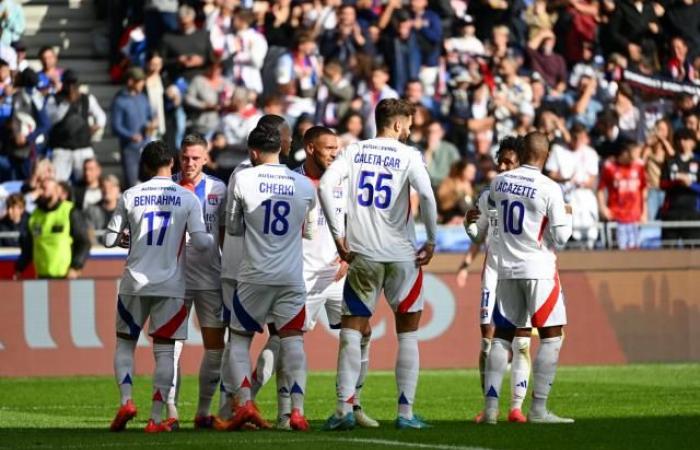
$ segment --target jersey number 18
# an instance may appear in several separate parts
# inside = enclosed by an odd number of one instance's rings
[[[261,204],[265,209],[264,214],[263,233],[266,234],[272,233],[274,235],[281,236],[286,234],[289,228],[289,224],[287,220],[291,208],[289,203],[284,200],[273,202],[271,198],[262,202]]]

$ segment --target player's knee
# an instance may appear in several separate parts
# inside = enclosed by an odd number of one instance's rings
[[[280,329],[279,334],[280,339],[283,339],[289,337],[299,336],[303,336],[304,332],[301,330],[281,330]]]
[[[396,325],[396,329],[397,333],[413,332],[418,330],[421,316],[421,311],[416,312],[408,313],[397,313],[395,319]]]
[[[134,341],[138,339],[138,335],[137,337],[133,337],[133,336],[127,333],[125,333],[117,332],[116,335],[118,338],[131,341]]]
[[[175,339],[166,338],[160,337],[153,337],[153,343],[155,344],[170,345],[174,345],[175,341]]]
[[[548,327],[538,328],[538,333],[540,338],[544,339],[549,338],[559,337],[563,335],[563,326],[552,326]]]
[[[216,328],[202,327],[201,329],[204,348],[208,350],[216,350],[223,349],[225,345],[224,339],[225,339],[225,328]]]

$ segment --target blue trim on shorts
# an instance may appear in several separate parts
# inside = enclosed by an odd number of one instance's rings
[[[371,317],[372,313],[352,288],[349,282],[349,279],[346,278],[344,285],[343,292],[343,298],[345,303],[350,311],[352,316],[367,317]]]
[[[122,301],[121,296],[118,296],[118,300],[117,307],[118,313],[121,318],[127,325],[129,329],[129,333],[131,337],[135,339],[139,337],[141,329],[135,322],[133,317],[127,309]]]
[[[513,329],[517,327],[513,324],[501,314],[498,304],[499,303],[495,303],[492,315],[492,321],[497,328],[508,329]]]
[[[224,304],[222,304],[222,312],[221,316],[222,318],[222,322],[229,324],[231,319],[231,310]]]
[[[240,302],[238,295],[236,290],[232,299],[233,311],[239,323],[243,326],[246,331],[262,333],[263,331],[261,327],[245,310]]]

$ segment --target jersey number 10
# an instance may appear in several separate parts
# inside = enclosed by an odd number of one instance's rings
[[[510,202],[507,200],[502,200],[501,205],[503,208],[503,227],[504,233],[509,233],[515,235],[520,235],[523,230],[523,225],[525,213],[525,208],[523,203],[517,200]]]
[[[147,220],[148,231],[147,232],[147,245],[153,245],[153,237],[155,225],[155,218],[161,218],[162,220],[160,227],[159,226],[160,231],[158,234],[155,244],[157,246],[162,246],[172,213],[168,211],[152,211],[144,214],[144,216]]]
[[[377,174],[372,171],[362,171],[359,178],[358,187],[361,191],[357,198],[360,206],[368,207],[373,204],[379,209],[385,209],[390,205],[392,194],[391,187],[382,183],[392,180],[392,174],[383,173]],[[377,175],[376,182],[373,183],[373,178]],[[383,196],[377,195],[381,192],[385,193]]]

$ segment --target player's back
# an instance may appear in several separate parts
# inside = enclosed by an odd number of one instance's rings
[[[119,292],[137,295],[171,296],[176,297],[183,296],[185,287],[183,250],[188,222],[192,223],[191,214],[199,215],[197,221],[203,226],[200,207],[194,194],[165,177],[155,177],[148,181],[133,187],[124,192],[123,198],[127,216],[130,236],[130,247],[125,272]],[[205,231],[201,229],[189,231]]]
[[[568,221],[561,189],[556,183],[544,175],[534,166],[524,165],[516,169],[498,175],[491,184],[490,197],[496,204],[498,211],[498,232],[499,279],[553,279],[556,269],[556,256],[553,248],[544,237],[549,227],[565,225]]]
[[[278,164],[263,164],[240,172],[235,176],[234,199],[234,217],[242,213],[244,224],[243,255],[238,276],[238,282],[274,285],[303,285],[302,232],[308,209],[315,207],[315,189],[306,177],[290,170],[286,166]]]
[[[381,262],[414,261],[416,244],[414,226],[410,204],[410,195],[411,181],[415,176],[415,171],[426,170],[421,155],[417,150],[391,138],[375,138],[349,145],[339,157],[339,164],[344,164],[347,169],[348,182],[347,211],[347,238],[349,249],[370,259]]]

